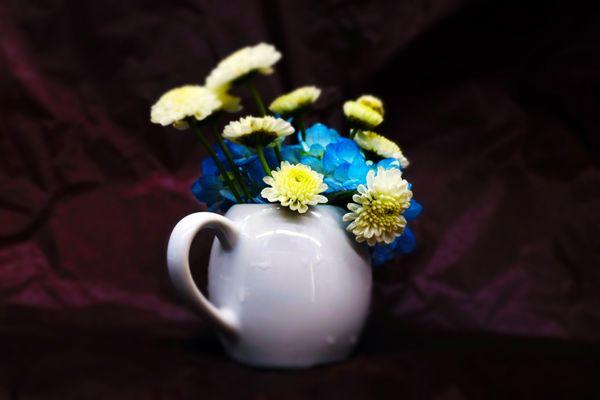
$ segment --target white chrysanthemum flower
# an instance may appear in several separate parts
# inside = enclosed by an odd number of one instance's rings
[[[368,106],[354,101],[348,101],[344,103],[343,110],[346,117],[351,124],[362,129],[371,129],[379,125],[383,120],[382,115]]]
[[[408,187],[408,182],[402,178],[402,172],[397,168],[386,170],[380,166],[376,174],[372,169],[367,175],[367,185],[359,185],[357,189],[358,193],[353,196],[353,202],[347,205],[350,212],[343,216],[343,221],[352,221],[347,227],[348,231],[352,232],[358,242],[367,242],[369,247],[381,242],[388,244],[393,242],[397,236],[401,235],[406,225],[406,219],[401,215],[410,205],[412,194]]]
[[[363,95],[359,97],[356,101],[361,104],[365,105],[369,107],[380,114],[383,118],[384,114],[384,106],[382,100],[372,95]]]
[[[363,150],[370,151],[384,158],[395,158],[403,169],[409,165],[409,161],[404,155],[400,147],[394,142],[381,135],[371,131],[359,131],[354,135],[353,139]]]
[[[326,191],[328,187],[323,181],[323,175],[313,170],[308,166],[303,164],[291,164],[287,161],[283,161],[277,170],[272,171],[272,176],[267,176],[263,178],[264,182],[271,187],[264,188],[261,192],[261,196],[272,202],[278,202],[294,211],[304,213],[308,210],[308,206],[312,206],[321,203],[326,203],[328,199],[319,193]]]
[[[315,102],[319,97],[321,93],[321,90],[313,86],[304,86],[284,95],[278,97],[270,104],[269,109],[274,112],[283,115],[291,115],[301,111]]]
[[[249,147],[265,146],[276,143],[276,140],[290,135],[294,132],[294,128],[286,121],[280,118],[276,118],[271,116],[259,117],[247,116],[236,121],[232,121],[224,128],[223,135],[224,138]]]
[[[221,103],[215,94],[210,90],[204,87],[195,85],[187,85],[181,87],[175,88],[163,94],[157,102],[151,107],[151,122],[165,126],[173,124],[176,128],[183,129],[187,128],[186,118],[193,117],[197,120],[200,121],[208,117],[215,111],[221,107]]]
[[[236,51],[220,61],[216,67],[211,72],[206,79],[205,86],[212,90],[228,90],[232,85],[253,73],[270,74],[273,72],[273,66],[281,57],[281,53],[278,52],[274,46],[264,43],[256,44],[258,45],[245,47]]]

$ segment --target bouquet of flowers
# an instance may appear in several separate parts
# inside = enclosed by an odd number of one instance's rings
[[[347,137],[319,122],[306,129],[303,118],[322,91],[313,86],[300,87],[273,100],[267,109],[253,83],[256,76],[273,74],[273,67],[282,56],[272,45],[261,43],[237,51],[220,61],[205,79],[204,85],[187,85],[167,91],[151,108],[151,122],[166,126],[171,125],[180,130],[190,129],[210,155],[201,162],[202,175],[191,187],[193,194],[211,210],[224,212],[236,203],[275,203],[301,214],[318,204],[329,204],[348,209],[343,218],[357,242],[365,242],[370,246],[373,264],[380,265],[398,255],[413,251],[416,239],[406,223],[419,215],[423,207],[413,199],[412,185],[404,179],[402,172],[410,164],[398,145],[374,130],[384,121],[384,106],[381,100],[371,95],[364,95],[344,103],[343,112],[350,128]],[[248,90],[256,105],[258,116],[251,115],[229,122],[221,131],[218,126],[219,117],[227,113],[236,113],[242,109],[241,99],[234,94],[241,88]],[[214,134],[217,143],[211,147],[205,134],[206,129]]]

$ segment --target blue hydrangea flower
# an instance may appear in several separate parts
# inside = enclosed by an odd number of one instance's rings
[[[410,221],[415,219],[421,214],[422,210],[422,205],[412,198],[408,209],[406,209],[402,215],[404,216],[407,221]]]
[[[317,123],[306,130],[306,137],[303,141],[301,131],[298,131],[298,140],[302,149],[305,154],[318,158],[322,157],[326,147],[330,144],[336,142],[340,137],[339,133],[334,129],[332,129],[323,124]]]
[[[354,190],[360,184],[366,183],[366,176],[369,170],[369,166],[363,154],[356,143],[352,139],[340,138],[338,140],[327,145],[323,154],[322,163],[322,169],[326,176],[324,180],[329,187],[327,193],[347,190]]]
[[[412,252],[416,245],[416,240],[412,232],[409,227],[406,227],[403,232],[395,241],[388,245],[378,244],[371,248],[371,257],[373,266],[377,267],[381,266],[392,259],[400,255]]]
[[[325,171],[331,173],[342,164],[351,164],[356,161],[360,161],[366,165],[366,159],[357,144],[353,140],[346,138],[340,138],[337,140],[327,145],[323,154],[323,166]]]
[[[283,158],[291,163],[302,163],[325,176],[324,180],[328,187],[327,193],[333,193],[341,191],[355,190],[358,185],[366,183],[366,175],[370,169],[375,169],[380,166],[386,169],[393,168],[400,168],[399,162],[393,158],[383,159],[376,163],[366,160],[364,153],[353,140],[340,136],[336,130],[318,123],[306,130],[306,138],[304,139],[299,131],[298,135],[299,145],[284,146],[282,150]]]
[[[191,188],[193,195],[201,202],[206,203],[209,211],[225,210],[235,203],[235,198],[231,192],[223,182],[218,169],[213,159],[208,157],[201,161],[202,176],[194,182]]]

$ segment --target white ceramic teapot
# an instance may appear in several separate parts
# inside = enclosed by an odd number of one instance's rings
[[[313,207],[303,215],[277,205],[263,204],[239,204],[234,206],[223,216],[208,212],[194,213],[184,218],[175,226],[169,241],[167,258],[170,276],[177,290],[188,299],[203,316],[214,324],[227,351],[234,359],[247,364],[265,367],[303,367],[345,359],[353,349],[367,317],[371,293],[372,279],[369,255],[366,246],[356,243],[351,235],[347,234],[342,221],[343,209],[327,205]],[[207,228],[215,229],[218,240],[214,240],[209,263],[208,289],[210,301],[206,299],[193,282],[188,259],[190,246],[197,231]]]

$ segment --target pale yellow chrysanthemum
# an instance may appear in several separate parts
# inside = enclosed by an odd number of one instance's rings
[[[372,169],[367,175],[367,185],[359,185],[357,189],[358,193],[353,196],[353,202],[346,205],[351,212],[344,215],[342,220],[351,222],[346,229],[354,234],[356,241],[361,242],[366,241],[370,247],[381,242],[388,244],[392,243],[396,237],[401,235],[406,225],[406,219],[401,215],[410,205],[412,194],[408,187],[408,182],[402,178],[402,172],[397,168],[386,170],[380,166],[376,174]]]
[[[294,130],[290,123],[280,118],[276,118],[271,116],[259,117],[247,116],[236,121],[232,121],[224,128],[223,135],[224,138],[249,147],[265,146],[275,144],[277,139],[281,139],[292,134]]]
[[[363,95],[359,97],[356,101],[361,104],[365,105],[369,107],[380,114],[383,118],[384,114],[384,106],[382,100],[372,95]]]
[[[308,206],[311,206],[327,202],[327,198],[319,193],[326,191],[328,187],[323,181],[323,175],[316,172],[306,165],[302,164],[291,164],[287,161],[283,161],[277,170],[272,171],[272,176],[267,176],[263,178],[264,182],[271,187],[264,188],[261,192],[261,196],[272,202],[278,202],[294,211],[304,213],[308,210]]]
[[[353,136],[354,141],[363,149],[374,153],[383,158],[395,158],[403,169],[409,165],[409,162],[402,152],[401,148],[394,142],[381,135],[371,131],[359,131]]]
[[[215,94],[210,90],[204,87],[195,85],[188,85],[175,88],[163,94],[157,102],[151,107],[151,122],[165,126],[173,124],[176,128],[183,129],[187,128],[186,118],[192,117],[199,121],[208,117],[215,111],[221,107],[221,103]]]
[[[301,111],[315,102],[321,94],[321,90],[313,86],[304,86],[284,95],[278,97],[270,104],[269,109],[274,112],[283,115],[291,115]]]
[[[273,72],[273,65],[281,58],[281,54],[272,45],[264,43],[259,44],[242,48],[231,54],[219,62],[207,77],[205,83],[206,87],[212,90],[227,90],[234,84],[242,80],[252,73],[269,74]]]
[[[343,110],[346,117],[352,125],[362,129],[371,129],[379,125],[384,120],[381,114],[369,107],[355,101],[348,101],[344,103]]]

